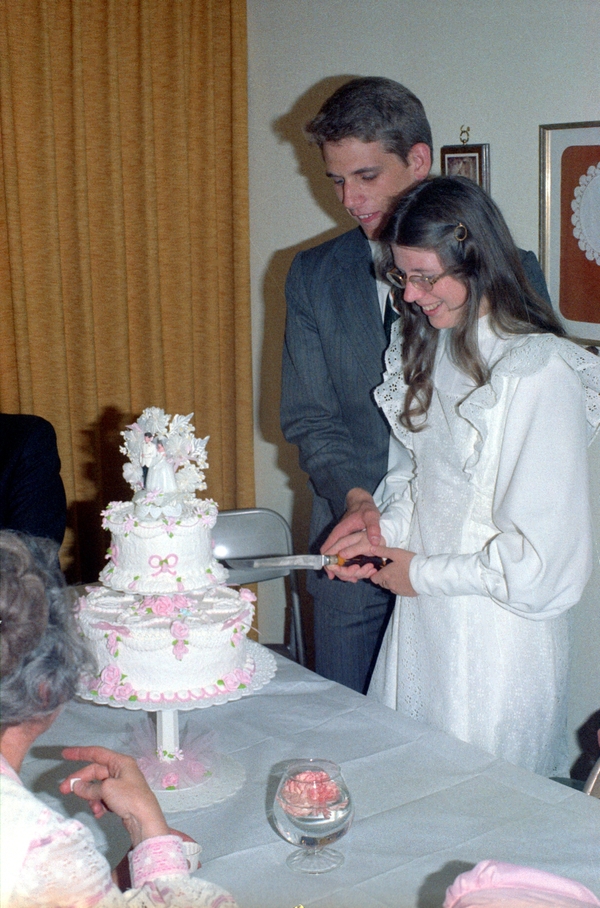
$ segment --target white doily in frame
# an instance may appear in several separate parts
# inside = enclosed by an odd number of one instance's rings
[[[571,220],[574,227],[573,234],[577,240],[580,249],[584,252],[587,259],[600,265],[600,161],[596,166],[591,165],[585,174],[580,177],[579,183],[574,192],[574,198],[571,203],[573,214]]]

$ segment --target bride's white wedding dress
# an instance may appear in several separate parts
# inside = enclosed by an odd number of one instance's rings
[[[416,552],[409,574],[418,598],[398,598],[381,650],[368,694],[383,703],[526,768],[545,775],[566,772],[566,720],[569,647],[568,609],[578,601],[591,571],[592,537],[588,484],[587,443],[600,421],[600,360],[568,341],[549,335],[496,337],[484,316],[479,323],[479,348],[492,372],[490,381],[479,389],[451,363],[447,348],[448,331],[441,331],[434,375],[435,390],[424,431],[411,434],[397,422],[406,389],[402,378],[400,341],[397,336],[388,350],[386,378],[375,394],[395,433],[414,455],[415,476],[400,468],[388,474],[375,495],[382,512],[382,532],[388,544]]]

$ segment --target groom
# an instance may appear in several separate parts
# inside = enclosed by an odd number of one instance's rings
[[[304,129],[311,141],[318,146],[337,197],[359,227],[295,256],[286,283],[287,317],[283,355],[281,425],[286,440],[299,446],[300,466],[308,473],[313,499],[310,533],[311,549],[316,551],[346,511],[360,512],[364,506],[358,490],[373,492],[390,466],[409,454],[390,434],[387,421],[373,401],[372,392],[381,382],[389,333],[386,305],[389,287],[375,277],[375,264],[382,253],[376,239],[398,197],[430,173],[433,150],[431,131],[423,106],[414,94],[394,80],[379,77],[355,78],[337,90]],[[317,673],[365,693],[381,641],[396,597],[364,580],[352,585],[329,580],[323,572],[309,572],[306,585],[314,600],[315,664]],[[529,280],[540,295],[548,299],[544,278],[534,254],[522,252],[522,262]]]

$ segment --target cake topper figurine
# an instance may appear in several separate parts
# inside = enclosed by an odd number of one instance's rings
[[[172,464],[167,460],[163,440],[153,439],[151,451],[143,450],[142,459],[147,465],[147,471],[144,480],[144,487],[146,491],[150,491],[170,493],[178,491],[177,482]],[[148,449],[145,441],[143,448]],[[143,462],[141,470],[145,468]]]
[[[177,505],[183,499],[196,496],[194,492],[206,489],[204,470],[208,467],[206,448],[209,438],[197,439],[194,434],[195,430],[191,422],[193,414],[171,416],[159,408],[153,407],[144,410],[140,417],[123,431],[124,444],[119,450],[129,458],[123,468],[123,476],[133,490],[137,512],[146,511],[150,506],[153,513],[160,511],[173,514],[179,511]]]
[[[147,488],[147,477],[150,466],[154,460],[155,454],[155,447],[152,434],[149,432],[145,432],[143,437],[140,455],[140,463],[142,468],[143,480],[142,478],[143,488]]]

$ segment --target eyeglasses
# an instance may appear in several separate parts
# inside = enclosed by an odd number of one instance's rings
[[[430,292],[437,281],[438,281],[450,272],[445,271],[435,277],[428,277],[421,275],[412,275],[408,278],[403,272],[395,267],[386,273],[387,280],[395,287],[402,290],[406,288],[407,283],[411,283],[415,288]]]

